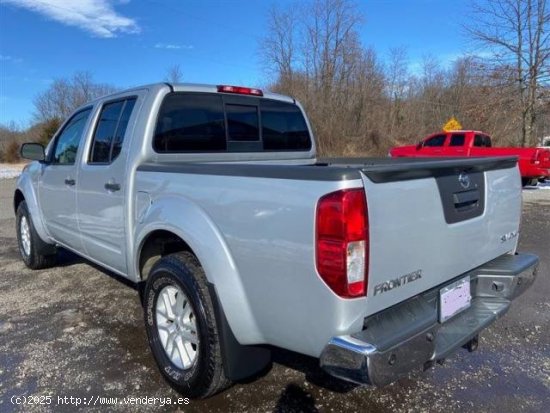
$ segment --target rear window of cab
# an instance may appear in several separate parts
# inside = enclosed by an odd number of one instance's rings
[[[298,106],[294,104],[265,98],[249,97],[237,99],[213,93],[172,92],[165,97],[159,112],[153,143],[154,150],[159,153],[231,152],[286,151],[309,151],[311,147],[311,139],[304,116]]]

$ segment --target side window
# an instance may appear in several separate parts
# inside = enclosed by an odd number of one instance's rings
[[[159,112],[153,143],[154,150],[161,153],[172,152],[213,152],[226,150],[226,136],[225,132],[223,104],[221,96],[201,94],[184,94],[174,93],[166,96]]]
[[[64,165],[71,165],[75,163],[77,153],[88,118],[91,112],[91,108],[89,108],[79,112],[72,117],[57,137],[54,150],[53,155],[51,160],[53,164]]]
[[[443,146],[446,138],[446,135],[438,135],[426,140],[424,146],[427,147],[439,147]]]
[[[465,139],[465,135],[463,134],[455,134],[451,135],[451,138],[449,146],[464,146]]]
[[[121,100],[105,104],[102,109],[96,126],[89,158],[89,163],[94,164],[94,163],[107,164],[116,159],[120,152],[129,117],[135,104],[136,98]]]
[[[483,136],[484,144],[485,147],[491,147],[491,140],[489,136]]]
[[[136,102],[136,98],[126,100],[119,122],[114,138],[111,153],[111,162],[117,158],[121,151],[122,145],[128,124],[129,119]]]
[[[113,103],[104,105],[100,114],[96,127],[93,139],[92,146],[91,155],[89,159],[89,163],[109,163],[111,145],[116,129],[124,101],[119,101]]]

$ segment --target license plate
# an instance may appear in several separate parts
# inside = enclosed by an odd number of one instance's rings
[[[440,290],[440,302],[439,321],[442,323],[469,307],[471,302],[470,283],[470,277],[468,276],[445,287]]]

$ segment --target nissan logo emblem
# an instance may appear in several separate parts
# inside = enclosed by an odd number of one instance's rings
[[[459,182],[461,186],[465,189],[469,188],[470,186],[470,177],[464,172],[463,172],[459,174],[458,179]]]

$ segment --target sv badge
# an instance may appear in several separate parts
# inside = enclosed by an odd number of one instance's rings
[[[519,231],[513,231],[503,235],[500,237],[501,243],[503,243],[509,241],[518,237],[519,233]]]

